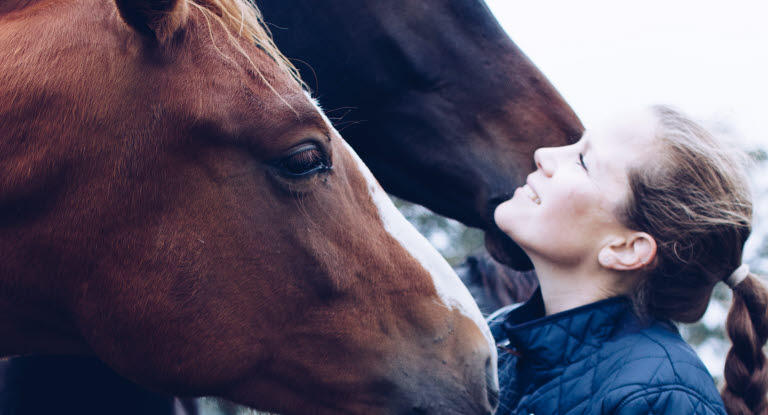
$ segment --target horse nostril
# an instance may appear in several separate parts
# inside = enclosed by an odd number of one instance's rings
[[[496,372],[496,365],[492,364],[490,356],[486,361],[486,374],[487,394],[488,402],[494,412],[497,409],[499,404],[499,391],[498,378]]]

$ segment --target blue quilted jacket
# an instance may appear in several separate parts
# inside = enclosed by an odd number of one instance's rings
[[[634,314],[628,299],[619,297],[605,300],[546,317],[540,290],[527,303],[515,309],[494,313],[489,322],[499,347],[500,407],[496,415],[520,414],[553,415],[599,414],[635,415],[643,414],[686,415],[691,414],[726,415],[724,406],[710,374],[692,349],[680,336],[676,328],[670,323],[659,321],[642,324]]]

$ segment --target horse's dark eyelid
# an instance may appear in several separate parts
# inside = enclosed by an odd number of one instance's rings
[[[276,165],[282,174],[288,177],[297,178],[308,177],[318,172],[330,170],[330,165],[324,152],[316,144],[309,144],[298,147],[286,156],[277,161]]]
[[[319,152],[318,146],[315,144],[309,143],[300,146],[294,149],[288,154],[284,157],[290,157],[304,152],[310,149],[317,149]]]

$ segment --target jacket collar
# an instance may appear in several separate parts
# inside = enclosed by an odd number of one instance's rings
[[[528,302],[510,312],[506,317],[502,326],[510,342],[507,347],[513,353],[520,356],[520,363],[533,368],[537,367],[551,369],[567,365],[590,356],[601,347],[604,341],[615,335],[618,329],[624,330],[639,324],[633,313],[629,299],[625,297],[615,297],[586,305],[549,316],[544,316],[544,303],[539,288]]]

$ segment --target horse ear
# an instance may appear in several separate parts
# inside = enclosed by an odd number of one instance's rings
[[[120,14],[124,21],[135,30],[143,35],[154,38],[162,43],[171,38],[185,23],[188,15],[189,7],[186,0],[115,0]]]

